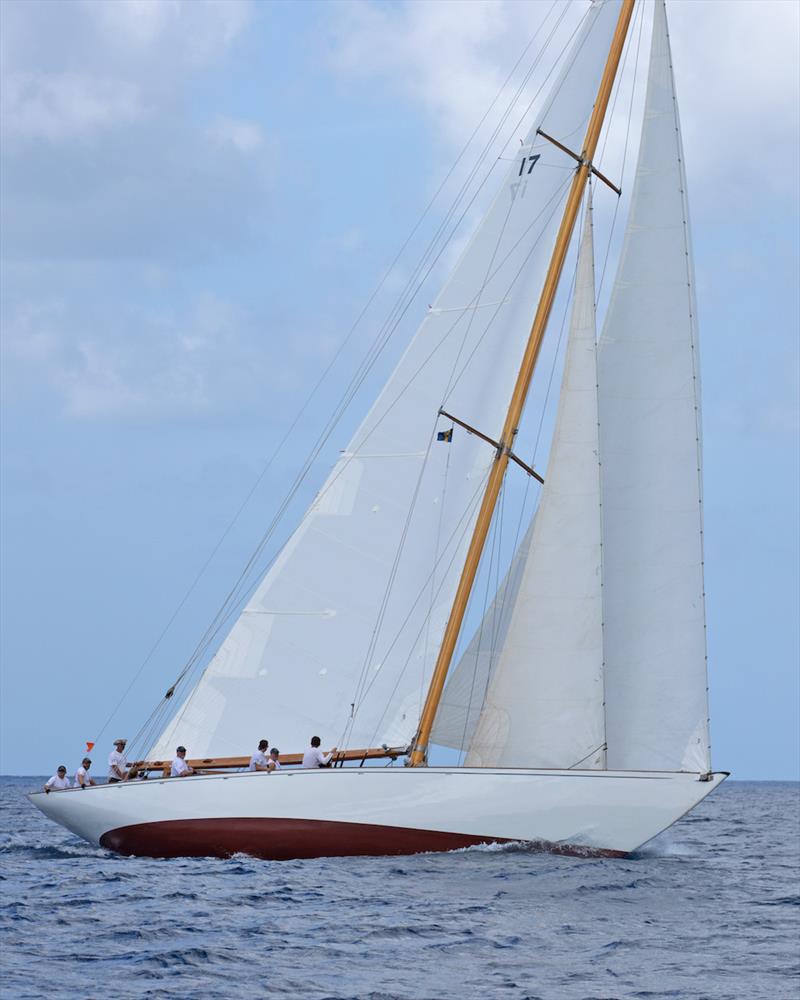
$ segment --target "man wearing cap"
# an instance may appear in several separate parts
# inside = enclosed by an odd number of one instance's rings
[[[266,754],[269,744],[267,739],[260,739],[257,750],[252,754],[248,768],[249,771],[269,771],[268,760]]]
[[[177,757],[172,762],[170,774],[171,777],[182,777],[191,775],[197,773],[185,760],[186,748],[182,746],[178,746],[176,750]]]
[[[60,765],[57,770],[57,773],[50,778],[43,787],[44,792],[48,793],[52,790],[60,790],[70,788],[70,782],[66,775],[66,766]]]
[[[126,745],[126,740],[122,739],[114,740],[114,750],[109,756],[108,764],[109,768],[108,775],[108,783],[116,783],[126,780],[128,773],[125,766],[125,761],[123,752]]]
[[[77,770],[75,776],[74,787],[79,787],[84,788],[90,786],[94,786],[96,783],[93,778],[88,775],[88,771],[91,765],[91,758],[84,757],[81,765]]]

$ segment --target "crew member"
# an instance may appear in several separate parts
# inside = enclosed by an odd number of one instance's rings
[[[88,771],[92,763],[90,758],[84,757],[81,765],[77,770],[75,775],[74,786],[84,788],[88,786],[94,786],[96,783],[93,778],[89,776]]]
[[[269,771],[267,753],[269,744],[267,739],[260,739],[257,750],[252,754],[248,768],[249,771]]]
[[[66,774],[67,770],[65,765],[60,765],[57,770],[56,774],[50,777],[43,787],[44,792],[48,793],[52,790],[61,790],[70,788],[70,782]]]
[[[327,754],[323,754],[320,749],[321,739],[317,736],[312,736],[310,743],[310,747],[304,754],[302,768],[317,768],[329,766],[332,757],[336,752],[337,748],[333,747],[331,751]]]
[[[198,773],[185,761],[186,752],[186,748],[182,746],[178,746],[176,750],[177,757],[172,761],[170,777],[183,777]]]
[[[108,775],[108,783],[116,783],[126,780],[128,772],[125,766],[124,750],[126,745],[126,739],[119,739],[114,741],[114,750],[109,756],[108,764],[109,768]]]
[[[267,764],[268,769],[271,771],[276,771],[281,769],[279,758],[279,751],[277,747],[272,747],[269,752],[269,758]]]

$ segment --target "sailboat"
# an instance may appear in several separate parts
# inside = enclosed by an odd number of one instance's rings
[[[664,1],[656,0],[641,141],[619,267],[599,340],[597,336],[591,184],[614,185],[594,160],[634,9],[634,0],[593,0],[493,201],[390,377],[305,514],[197,682],[176,710],[175,685],[167,691],[156,719],[172,714],[134,769],[150,778],[29,796],[46,815],[92,843],[124,854],[162,857],[246,854],[271,859],[441,851],[494,842],[525,842],[556,853],[627,856],[691,810],[728,776],[711,770],[707,694],[699,373],[694,287],[684,166]],[[570,322],[552,444],[544,476],[521,456],[520,421],[573,237],[579,241]],[[507,475],[526,476],[540,491],[538,507],[470,640],[466,614]],[[330,768],[244,771],[243,749],[266,731],[280,747],[303,748],[314,733],[339,744]],[[204,773],[180,780],[167,778],[170,757],[181,742]],[[454,750],[456,763],[433,765],[431,746]]]

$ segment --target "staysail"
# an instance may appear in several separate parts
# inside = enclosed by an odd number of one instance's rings
[[[484,442],[456,431],[450,444],[435,441],[440,406],[490,435],[498,433],[541,288],[572,171],[561,152],[537,136],[537,126],[567,141],[583,132],[619,13],[619,0],[608,0],[590,8],[550,96],[510,166],[500,192],[375,404],[343,453],[321,491],[191,693],[148,754],[163,757],[180,741],[196,756],[237,754],[264,734],[283,749],[300,748],[315,733],[331,744],[344,734],[350,746],[408,743],[417,725],[422,691],[436,657],[492,451]]]
[[[684,166],[664,3],[657,0],[642,139],[622,256],[599,347],[599,403],[602,470],[606,724],[609,768],[708,771],[710,764],[708,726],[702,526],[701,443],[697,330]]]
[[[600,484],[598,452],[595,299],[591,205],[589,194],[578,261],[574,301],[559,402],[547,474],[533,526],[529,547],[506,633],[498,645],[497,658],[466,760],[468,766],[556,768],[605,766],[602,663]]]

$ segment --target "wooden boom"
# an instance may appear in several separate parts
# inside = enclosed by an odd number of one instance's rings
[[[633,10],[634,0],[623,0],[622,5],[576,171],[574,176],[536,313],[510,402],[495,461],[492,467],[432,677],[410,760],[412,766],[426,765],[428,743],[441,696],[504,478],[510,455],[561,275],[585,187],[593,168],[592,164]]]
[[[407,747],[381,747],[336,751],[331,758],[331,767],[343,766],[346,761],[359,761],[362,765],[366,760],[387,759],[395,760],[407,753]],[[239,757],[215,757],[190,759],[186,762],[194,769],[210,773],[231,769],[248,768],[251,756]],[[162,771],[165,777],[169,776],[172,760],[153,760],[130,762],[130,776],[136,777],[140,772]],[[280,767],[301,765],[304,755],[300,753],[280,755]]]

